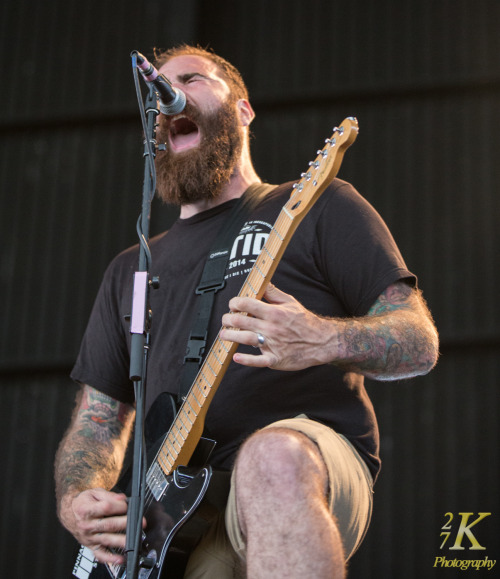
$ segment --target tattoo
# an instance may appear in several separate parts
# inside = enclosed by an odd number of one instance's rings
[[[84,385],[80,393],[70,427],[61,443],[56,456],[55,467],[56,492],[59,503],[63,496],[71,491],[80,491],[94,487],[111,488],[115,485],[122,466],[134,414],[132,407],[115,400],[92,388]]]
[[[436,332],[432,320],[423,300],[418,292],[404,283],[397,283],[388,287],[380,296],[364,318],[348,320],[341,341],[344,350],[345,362],[340,364],[345,370],[357,371],[376,379],[389,380],[414,376],[428,372],[436,362],[438,345]]]
[[[108,443],[119,436],[124,424],[125,412],[121,403],[114,399],[96,390],[87,391],[83,398],[80,413],[80,423],[81,427],[77,434],[104,444]]]
[[[358,327],[352,326],[345,331],[345,339],[348,350],[353,357],[360,358],[365,358],[367,355],[378,358],[384,356],[386,344],[383,338],[377,335],[377,333],[366,327]]]
[[[414,291],[410,286],[405,283],[397,283],[389,286],[379,297],[370,309],[367,315],[379,315],[386,312],[401,309],[411,309],[411,305],[409,302],[409,298]]]

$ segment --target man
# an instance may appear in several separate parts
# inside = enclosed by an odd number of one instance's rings
[[[225,514],[204,537],[189,561],[186,577],[301,577],[345,577],[346,561],[358,547],[368,527],[372,505],[372,486],[379,469],[377,423],[363,384],[363,376],[385,381],[427,373],[434,365],[438,354],[438,337],[427,308],[386,227],[373,209],[346,183],[337,179],[311,210],[295,234],[262,301],[237,296],[250,260],[254,258],[291,191],[291,184],[282,185],[267,194],[251,214],[233,246],[224,289],[217,296],[207,344],[212,343],[222,322],[221,338],[241,344],[205,417],[207,431],[218,443],[211,461],[216,468],[234,469],[231,490]],[[249,149],[249,126],[255,116],[239,73],[217,55],[186,45],[158,56],[159,70],[187,95],[187,109],[180,115],[160,119],[159,140],[167,142],[167,150],[157,156],[158,192],[166,202],[180,205],[180,217],[168,233],[151,241],[152,274],[160,273],[161,288],[152,292],[152,340],[148,370],[148,408],[163,390],[176,394],[196,299],[195,291],[211,244],[234,202],[260,180],[252,165]],[[60,520],[79,542],[91,548],[99,561],[111,563],[121,560],[111,548],[124,548],[127,504],[125,496],[111,492],[122,466],[134,416],[133,391],[128,380],[129,335],[124,316],[130,311],[132,272],[136,269],[137,247],[118,256],[107,270],[72,377],[83,384],[72,420],[56,458],[56,480]]]

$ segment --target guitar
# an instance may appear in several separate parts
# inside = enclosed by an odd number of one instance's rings
[[[151,455],[146,476],[146,495],[145,516],[148,524],[143,538],[139,579],[148,579],[178,577],[182,576],[176,555],[187,555],[194,547],[203,525],[208,526],[213,508],[219,498],[208,500],[209,481],[216,475],[209,466],[193,467],[193,455],[200,450],[200,446],[216,444],[201,437],[208,408],[238,346],[235,342],[222,340],[219,332],[168,431],[158,442]],[[261,299],[295,230],[319,197],[337,175],[345,152],[358,136],[358,126],[356,118],[347,117],[339,127],[334,127],[332,137],[326,140],[324,148],[317,151],[317,156],[294,186],[291,196],[280,212],[268,238],[246,279],[238,295],[257,299]],[[125,565],[107,565],[97,563],[90,549],[81,545],[73,571],[74,576],[83,579],[102,577],[117,579],[126,579]],[[223,485],[228,489],[229,480]],[[193,517],[194,512],[201,516]],[[203,511],[208,508],[209,514]]]

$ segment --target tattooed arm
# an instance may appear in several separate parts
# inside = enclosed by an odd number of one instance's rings
[[[123,560],[107,550],[111,547],[123,548],[125,544],[126,515],[127,507],[125,495],[108,492],[116,483],[122,467],[128,441],[131,432],[135,411],[131,406],[118,401],[85,384],[80,391],[71,423],[61,443],[56,456],[55,467],[55,475],[58,515],[62,523],[75,537],[81,543],[93,549],[96,556],[101,562],[115,562]]]
[[[389,286],[378,298],[365,317],[348,320],[340,326],[337,339],[338,359],[332,362],[346,370],[357,371],[369,377],[380,380],[388,380],[405,378],[428,373],[436,363],[439,349],[438,335],[430,313],[420,292],[413,289],[402,281]]]
[[[331,363],[347,371],[353,371],[378,380],[390,380],[404,378],[426,373],[435,365],[438,354],[438,336],[430,314],[420,293],[403,282],[398,282],[388,287],[379,297],[366,316],[354,318],[327,318],[318,316],[307,310],[291,296],[270,285],[264,297],[268,303],[248,298],[236,297],[229,302],[231,313],[224,315],[221,338],[260,347],[260,355],[236,353],[233,361],[244,365],[289,370],[298,370],[320,364]],[[265,343],[259,346],[257,339],[257,332],[264,336]]]

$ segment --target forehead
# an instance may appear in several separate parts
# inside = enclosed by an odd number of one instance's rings
[[[163,74],[172,81],[183,75],[193,73],[200,73],[207,77],[227,84],[218,66],[211,60],[202,56],[192,55],[179,55],[168,60],[159,70]]]

